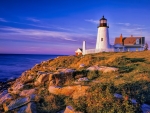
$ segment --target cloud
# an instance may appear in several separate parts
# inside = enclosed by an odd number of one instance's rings
[[[9,22],[3,18],[0,18],[0,22]]]
[[[22,36],[22,37],[26,36],[28,40],[29,39],[42,40],[48,40],[50,41],[49,37],[50,38],[57,39],[57,40],[59,39],[67,41],[77,41],[76,39],[87,37],[81,34],[71,33],[66,32],[52,31],[47,30],[31,29],[23,29],[11,27],[2,27],[4,28],[0,28],[0,31],[3,31],[1,32],[0,33],[0,37],[8,35],[12,38],[13,36],[15,39],[19,39],[14,37],[17,37]],[[2,39],[1,37],[0,39]]]
[[[137,24],[133,24],[133,26],[139,27],[143,27],[144,25]]]
[[[148,36],[148,33],[150,35],[146,30],[146,28],[142,28],[138,27],[140,28],[132,27],[134,28],[123,28],[122,27],[121,32],[127,35],[131,35],[142,36]]]
[[[87,19],[84,21],[90,22],[95,24],[99,24],[99,22],[100,21],[91,19]]]
[[[53,28],[60,29],[60,30],[73,31],[73,30],[67,28],[59,27],[54,26]]]
[[[26,50],[24,51],[32,52],[37,51],[42,48],[38,47],[26,47]]]
[[[116,23],[116,24],[125,26],[129,27],[127,26],[138,27],[144,27],[144,25],[135,24],[131,24],[127,22],[128,23]]]
[[[33,18],[27,18],[27,20],[34,22],[39,22],[40,20]]]
[[[143,30],[147,28],[139,28],[141,27],[134,29],[136,30]]]
[[[23,23],[17,22],[13,22],[13,23],[27,25],[32,26],[40,28],[50,29],[54,29],[68,31],[73,31],[73,30],[68,28],[64,28],[59,26],[49,25],[51,26],[45,25],[41,25],[33,24]]]
[[[81,27],[77,29],[85,31],[86,29]]]
[[[128,23],[117,23],[117,24],[126,26],[130,26],[132,24]]]

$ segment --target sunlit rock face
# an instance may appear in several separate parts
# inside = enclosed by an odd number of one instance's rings
[[[88,68],[87,69],[87,70],[92,71],[100,71],[104,73],[106,73],[118,71],[118,68],[112,67],[103,66],[99,66],[95,65],[96,66],[92,66]]]
[[[89,87],[90,86],[85,86],[78,85],[74,86],[71,86],[63,87],[49,86],[48,90],[49,90],[50,93],[57,95],[62,95],[69,96],[75,99],[79,98],[78,97],[86,95],[86,91]]]
[[[21,89],[23,89],[24,85],[23,83],[17,81],[17,82],[14,83],[8,90],[9,93],[15,94],[19,94]]]
[[[73,107],[71,106],[66,106],[64,113],[82,113],[84,112],[75,111]]]
[[[36,93],[36,89],[30,89],[28,90],[24,90],[19,93],[19,95],[23,97],[27,97]]]

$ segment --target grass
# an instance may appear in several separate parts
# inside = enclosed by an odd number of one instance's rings
[[[150,95],[149,97],[150,91],[150,60],[149,55],[150,57],[150,51],[144,51],[142,52],[135,52],[113,53],[100,53],[82,56],[63,56],[51,61],[47,64],[48,66],[69,68],[78,70],[73,74],[72,78],[77,79],[81,77],[86,77],[91,80],[90,81],[90,82],[85,83],[91,87],[88,91],[88,95],[86,96],[80,97],[79,99],[73,100],[74,99],[68,97],[64,99],[65,101],[65,105],[69,105],[74,106],[75,110],[89,113],[108,113],[106,112],[113,113],[135,113],[141,112],[140,108],[140,104],[145,103],[149,103],[150,105]],[[119,68],[118,72],[107,73],[103,73],[96,71],[86,71],[86,68],[93,65],[106,66],[110,66]],[[116,99],[113,95],[115,94],[113,93],[118,93],[122,95],[123,95],[123,99]],[[130,99],[133,98],[137,100],[138,104],[135,105],[131,103]],[[84,63],[85,67],[80,68],[79,65]],[[100,81],[97,83],[98,82],[93,82],[93,80],[96,81]]]
[[[46,82],[45,85],[40,84],[40,89],[38,93],[41,97],[39,100],[38,106],[38,110],[42,113],[46,113],[50,112],[53,113],[65,108],[65,106],[69,105],[73,106],[76,111],[81,111],[87,113],[141,113],[140,106],[142,103],[146,103],[150,104],[150,51],[145,51],[141,52],[132,52],[110,53],[101,53],[93,54],[82,56],[62,56],[53,60],[50,60],[36,66],[31,70],[30,69],[29,75],[32,71],[32,76],[36,77],[38,71],[43,71],[50,72],[57,71],[57,69],[62,67],[67,68],[75,69],[77,71],[69,75],[55,75],[55,81],[58,86],[74,85],[74,81],[82,77],[86,77],[91,81],[84,83],[82,81],[81,85],[86,85],[90,86],[90,88],[85,96],[79,98],[75,100],[69,97],[58,96],[49,94],[47,87],[49,86],[49,82]],[[104,73],[97,71],[87,71],[86,69],[92,65],[105,66],[110,66],[114,67],[119,68],[119,72]],[[114,97],[114,93],[118,93],[124,96],[121,100]],[[136,99],[138,103],[133,105],[130,100],[132,98]],[[80,68],[79,65],[84,63],[85,67]],[[30,85],[25,88],[30,89],[31,87]],[[60,82],[58,81],[63,80]]]

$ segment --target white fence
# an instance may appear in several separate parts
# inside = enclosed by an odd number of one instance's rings
[[[89,54],[102,52],[114,52],[114,51],[113,47],[112,49],[91,49],[85,50],[85,54]]]

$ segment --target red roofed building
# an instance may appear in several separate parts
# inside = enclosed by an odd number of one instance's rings
[[[83,49],[79,48],[75,51],[75,55],[78,56],[82,55],[82,50]]]
[[[124,37],[123,38],[122,33],[120,37],[116,37],[115,39],[114,46],[114,50],[115,52],[128,51],[143,51],[143,48],[145,44],[145,37],[133,37],[131,34],[131,37]]]

